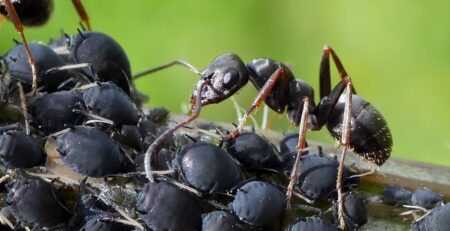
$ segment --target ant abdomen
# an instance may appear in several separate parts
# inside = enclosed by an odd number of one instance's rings
[[[393,143],[391,133],[386,121],[380,112],[371,104],[363,98],[354,94],[352,95],[351,124],[350,146],[356,153],[360,153],[364,158],[380,166],[389,158]],[[341,140],[343,124],[345,101],[345,94],[340,97],[327,122],[327,128],[334,138]]]

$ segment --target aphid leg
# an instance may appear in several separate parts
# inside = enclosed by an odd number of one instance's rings
[[[83,5],[80,0],[72,0],[72,2],[79,16],[82,21],[86,26],[88,30],[92,30],[91,29],[90,21],[88,15],[85,10]]]
[[[291,199],[299,173],[299,170],[301,158],[301,154],[305,147],[306,133],[306,132],[308,128],[307,123],[308,119],[309,111],[310,100],[308,96],[303,99],[303,107],[300,124],[299,125],[299,137],[297,147],[297,154],[290,177],[290,181],[287,190],[286,195],[287,205],[289,209]]]
[[[255,99],[251,106],[249,107],[241,119],[237,128],[227,136],[226,140],[230,140],[234,138],[240,134],[244,127],[246,121],[254,111],[256,111],[261,104],[268,96],[272,91],[273,88],[277,82],[280,77],[284,79],[285,79],[285,73],[282,67],[280,66],[271,76],[260,90],[259,94],[258,95]]]
[[[198,75],[201,75],[201,72],[196,68],[194,66],[183,60],[174,60],[174,61],[146,70],[138,73],[133,76],[133,79],[137,79],[149,74],[151,74],[155,72],[157,72],[175,65],[180,65],[187,68],[191,71]]]
[[[44,75],[55,73],[59,71],[70,70],[82,69],[88,67],[86,68],[91,68],[91,64],[89,63],[81,63],[77,64],[70,64],[62,66],[56,67],[51,68],[46,71]]]
[[[150,145],[145,154],[144,163],[145,171],[146,175],[150,182],[153,182],[154,180],[151,163],[154,153],[159,151],[160,147],[169,137],[173,135],[173,132],[191,122],[196,119],[199,115],[201,111],[201,101],[197,99],[195,109],[191,116],[185,120],[167,130],[163,133]],[[204,87],[207,82],[203,80],[200,80],[197,85],[197,98],[201,98],[201,95]]]
[[[27,108],[26,99],[22,83],[20,81],[17,83],[19,90],[20,99],[22,111],[24,117],[25,129],[27,135],[31,134],[30,133],[29,118],[29,116]]]
[[[344,164],[345,156],[347,151],[350,146],[351,117],[352,93],[351,82],[348,82],[346,86],[346,97],[344,113],[343,122],[343,126],[341,140],[343,147],[338,168],[336,188],[337,188],[338,196],[337,202],[338,204],[338,212],[339,228],[343,230],[345,229],[344,212],[344,207],[342,187],[343,176],[344,168]]]
[[[31,68],[32,76],[32,95],[36,95],[37,83],[37,71],[34,58],[33,57],[29,48],[27,41],[25,37],[23,24],[22,23],[19,17],[11,0],[3,0],[1,1],[5,7],[7,12],[8,12],[8,16],[13,24],[23,43],[29,63]]]

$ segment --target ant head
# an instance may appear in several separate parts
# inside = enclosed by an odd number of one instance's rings
[[[214,59],[201,74],[201,79],[208,84],[203,89],[201,96],[201,105],[207,105],[213,103],[218,103],[226,99],[231,96],[247,83],[249,78],[245,64],[242,61],[236,54],[224,54]],[[192,95],[191,102],[195,102],[196,91],[195,89]]]

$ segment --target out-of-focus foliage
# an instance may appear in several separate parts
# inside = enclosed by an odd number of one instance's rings
[[[144,0],[129,1],[83,0],[90,15],[94,29],[105,32],[117,39],[127,52],[135,72],[176,59],[184,59],[202,69],[216,56],[225,52],[236,52],[246,61],[260,57],[270,57],[290,63],[296,76],[309,82],[315,89],[318,98],[318,67],[323,44],[331,44],[338,53],[352,78],[357,91],[382,111],[392,130],[394,141],[393,156],[450,166],[450,26],[450,2],[438,1],[399,0],[363,1],[352,0],[330,1],[293,1],[234,0],[218,1],[178,0],[152,1]],[[180,113],[198,77],[179,66],[140,80],[137,87],[151,96],[150,106],[164,106],[176,113]],[[69,0],[56,0],[54,13],[47,26],[25,30],[29,40],[40,40],[46,42],[51,37],[59,37],[61,29],[72,35],[76,30],[79,20]],[[202,118],[223,121],[236,122],[236,116],[230,100],[221,104],[208,106],[204,111]],[[0,31],[0,53],[4,53],[13,46],[12,38],[18,38],[9,22],[5,22]],[[245,108],[250,104],[257,92],[250,84],[237,97],[239,104]],[[297,130],[289,125],[285,115],[280,115],[273,124],[274,128],[282,130]],[[333,142],[325,131],[309,133],[307,138]],[[261,122],[261,111],[254,117]],[[337,83],[338,79],[334,71],[333,84]]]

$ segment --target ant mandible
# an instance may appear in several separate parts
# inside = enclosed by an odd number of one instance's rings
[[[243,116],[237,128],[226,137],[227,141],[239,135],[243,128],[247,119],[264,101],[270,108],[279,113],[287,111],[289,119],[294,125],[299,126],[299,136],[297,157],[290,177],[290,181],[286,195],[289,202],[298,176],[302,151],[305,147],[306,133],[307,129],[319,130],[326,124],[331,135],[343,145],[337,177],[338,204],[340,227],[344,228],[342,192],[342,182],[345,155],[348,149],[352,149],[356,153],[365,159],[379,166],[383,164],[389,157],[392,149],[392,139],[390,129],[380,112],[366,100],[357,95],[350,78],[340,60],[331,47],[325,45],[320,66],[320,94],[321,100],[317,106],[315,105],[313,88],[304,81],[296,79],[288,67],[281,63],[271,59],[256,59],[246,65],[235,54],[227,54],[217,57],[205,70],[201,72],[187,62],[179,60],[163,65],[135,75],[135,78],[164,69],[177,64],[184,66],[201,76],[191,96],[190,104],[193,111],[190,117],[169,129],[159,136],[146,151],[145,164],[146,175],[149,180],[153,182],[153,174],[151,168],[152,155],[156,152],[164,141],[172,135],[174,131],[196,119],[200,115],[201,107],[214,103],[219,103],[234,94],[250,80],[255,87],[259,89],[259,94]],[[342,80],[331,90],[330,57],[331,56]],[[345,89],[346,94],[342,95]]]
[[[35,61],[32,55],[24,33],[24,26],[38,26],[44,24],[49,19],[53,6],[53,0],[23,0],[19,1],[11,0],[0,0],[0,14],[3,15],[8,16],[22,40],[31,69],[32,75],[32,91],[34,95],[37,89],[38,73],[36,69]],[[71,0],[76,10],[82,21],[90,31],[91,28],[88,16],[80,0]]]

